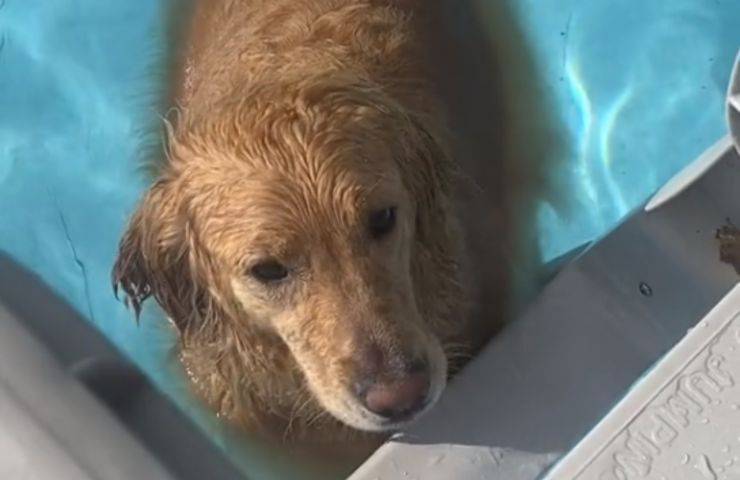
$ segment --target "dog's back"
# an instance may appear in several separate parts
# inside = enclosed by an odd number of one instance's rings
[[[427,112],[431,118],[439,118],[438,107],[427,83],[429,75],[424,72],[423,53],[416,30],[418,11],[414,15],[397,5],[407,6],[408,2],[384,0],[212,0],[198,3],[186,35],[186,50],[173,86],[177,105],[194,110],[207,109],[236,91],[261,84],[272,85],[287,83],[313,74],[328,75],[334,72],[350,72],[366,76],[405,107],[417,112]]]

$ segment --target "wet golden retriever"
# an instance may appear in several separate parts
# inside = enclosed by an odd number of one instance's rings
[[[167,157],[156,180],[138,207],[122,240],[112,278],[136,309],[151,295],[179,329],[181,357],[197,393],[223,417],[249,429],[313,441],[332,441],[353,430],[388,432],[402,427],[431,408],[446,385],[451,351],[465,341],[466,315],[461,309],[460,242],[451,197],[455,167],[450,157],[444,120],[424,66],[414,1],[368,0],[221,0],[199,3],[188,38],[189,46],[175,89],[178,114],[168,126]]]

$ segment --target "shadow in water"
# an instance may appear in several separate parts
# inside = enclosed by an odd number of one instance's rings
[[[486,338],[510,318],[536,293],[541,263],[535,229],[536,207],[539,200],[552,198],[556,186],[549,174],[564,157],[565,145],[545,87],[524,34],[519,28],[510,2],[488,0],[473,2],[445,1],[428,3],[431,20],[427,34],[431,66],[435,74],[439,91],[447,107],[455,142],[456,161],[461,165],[463,178],[459,186],[460,214],[463,223],[474,289],[472,304],[474,317],[480,326],[480,338]]]

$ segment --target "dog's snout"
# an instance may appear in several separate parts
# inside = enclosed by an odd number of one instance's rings
[[[362,354],[359,360],[361,367],[362,372],[363,370],[365,376],[371,378],[379,374],[384,369],[385,357],[380,348],[375,345],[370,345],[362,350]]]
[[[370,382],[364,382],[358,385],[357,395],[367,409],[389,421],[401,421],[420,411],[426,404],[430,386],[430,380],[428,369],[424,364],[416,363],[409,368],[403,376],[389,380],[377,380]]]

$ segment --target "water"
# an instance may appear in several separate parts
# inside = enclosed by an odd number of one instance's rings
[[[734,56],[740,44],[740,3],[736,0],[674,0],[609,2],[605,0],[513,0],[498,2],[478,0],[480,11],[489,17],[509,10],[528,42],[541,87],[539,101],[562,127],[566,149],[551,161],[557,168],[549,174],[559,182],[558,197],[539,201],[536,225],[542,259],[547,261],[607,231],[682,167],[726,133],[723,104]],[[494,31],[492,35],[498,42],[506,41]],[[525,124],[522,135],[528,135]]]
[[[157,120],[153,110],[159,85],[155,67],[163,50],[164,0],[101,1],[97,0],[6,0],[0,11],[0,229],[0,248],[36,273],[79,310],[200,423],[253,478],[305,478],[305,471],[251,441],[232,435],[192,403],[182,380],[167,367],[172,342],[156,309],[148,308],[138,328],[122,305],[111,298],[109,272],[124,222],[147,183],[137,164]],[[505,55],[514,72],[517,61],[529,61],[534,79],[529,83],[510,80],[513,106],[535,104],[513,120],[512,137],[523,156],[534,151],[530,142],[542,129],[555,124],[560,149],[545,150],[556,194],[534,198],[537,213],[530,219],[538,240],[536,256],[545,261],[606,232],[661,184],[724,134],[723,97],[735,50],[740,44],[740,0],[518,0],[479,0],[475,3],[482,24],[489,26],[492,40],[505,48],[510,30],[499,28],[503,22],[521,33],[524,48]]]

